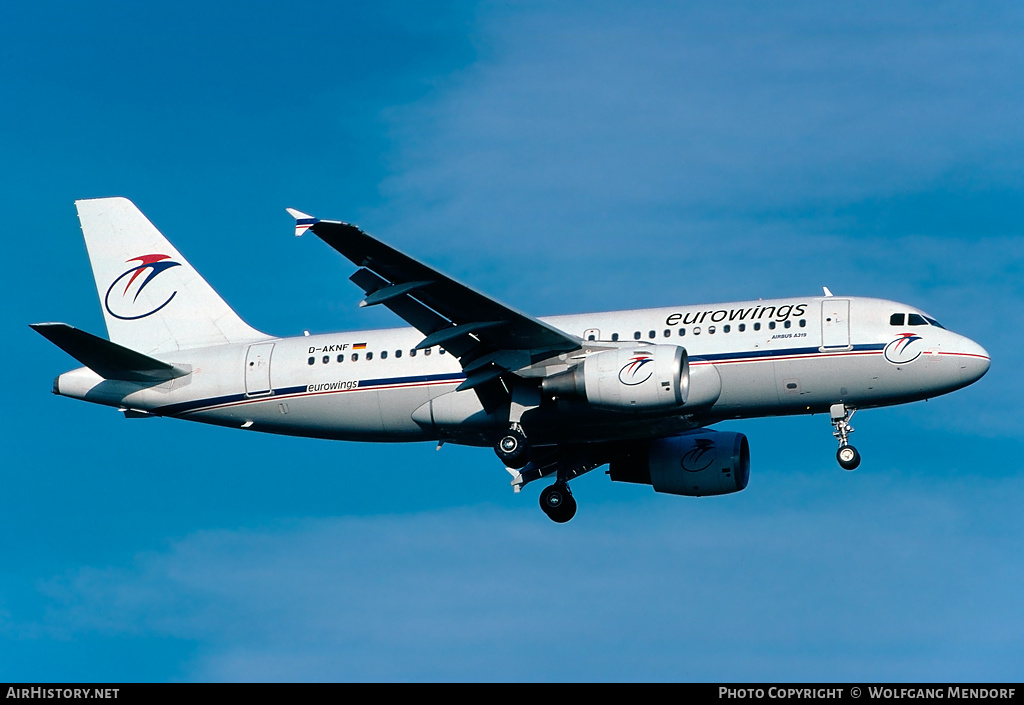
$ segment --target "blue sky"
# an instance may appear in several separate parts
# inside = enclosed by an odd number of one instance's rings
[[[870,3],[839,7],[808,3],[287,3],[142,5],[44,2],[0,10],[0,162],[3,166],[3,363],[8,372],[0,514],[0,680],[727,680],[874,681],[1021,680],[1024,646],[1024,542],[1019,319],[1024,296],[1024,95],[1024,15],[1016,4]],[[278,335],[395,325],[389,312],[360,310],[348,265],[315,239],[294,240],[285,206],[352,222],[524,311],[548,314],[833,292],[896,299],[918,306],[990,350],[993,369],[975,386],[930,402],[858,414],[854,439],[865,461],[855,474],[837,469],[829,423],[821,416],[728,424],[750,437],[754,467],[747,491],[701,500],[660,495],[592,473],[573,483],[581,511],[568,526],[555,526],[538,511],[534,485],[517,497],[490,450],[422,445],[362,445],[264,436],[167,420],[127,421],[114,411],[51,396],[51,379],[74,364],[26,326],[51,319],[104,333],[73,200],[112,195],[132,198],[250,324]]]

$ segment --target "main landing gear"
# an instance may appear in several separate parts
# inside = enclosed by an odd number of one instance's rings
[[[566,482],[559,480],[554,484],[544,489],[541,493],[539,501],[541,508],[550,519],[557,523],[565,523],[573,518],[578,508]]]
[[[541,491],[538,504],[547,517],[557,523],[566,523],[574,517],[577,511],[577,504],[568,485],[569,481],[603,464],[545,445],[533,451],[521,430],[513,427],[495,443],[495,453],[502,459],[513,478],[512,485],[517,494],[527,483],[554,476],[555,482]]]
[[[831,422],[835,430],[833,434],[839,442],[839,448],[836,455],[838,463],[844,470],[853,471],[859,466],[861,459],[859,452],[848,443],[848,436],[855,430],[849,423],[855,413],[855,409],[847,409],[844,404],[835,404],[830,407]]]
[[[598,466],[600,463],[588,462],[585,458],[573,457],[569,459],[556,453],[552,454],[550,448],[541,447],[538,452],[534,451],[520,424],[513,418],[507,431],[499,438],[494,447],[495,453],[513,476],[513,486],[516,492],[530,482],[556,473],[556,481],[541,492],[539,500],[540,507],[551,520],[557,523],[569,522],[576,514],[577,504],[568,486],[568,481]]]
[[[526,466],[530,459],[530,445],[519,424],[513,424],[503,436],[499,439],[494,448],[496,455],[507,467],[518,470]]]

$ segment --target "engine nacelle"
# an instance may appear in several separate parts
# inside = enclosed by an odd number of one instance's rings
[[[605,351],[587,357],[583,363],[568,371],[545,379],[543,383],[543,391],[548,394],[581,398],[596,406],[619,409],[649,409],[677,407],[686,404],[689,387],[689,370],[687,353],[684,348],[672,345],[649,345]]]
[[[710,496],[737,492],[746,488],[749,478],[750,459],[748,442],[744,434],[703,430],[677,436],[655,440],[610,464],[609,475],[612,480],[652,485],[655,491],[690,496]]]

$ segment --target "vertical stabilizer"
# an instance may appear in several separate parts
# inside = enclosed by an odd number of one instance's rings
[[[123,197],[77,200],[76,205],[96,283],[98,293],[110,341],[147,354],[216,345],[260,340],[268,337],[245,324],[224,301],[139,210],[132,202]]]

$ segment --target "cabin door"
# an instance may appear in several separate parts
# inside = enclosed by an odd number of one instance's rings
[[[249,346],[246,357],[245,366],[245,377],[246,395],[251,397],[269,394],[271,390],[270,369],[271,356],[275,343],[260,343]]]
[[[822,349],[850,348],[850,323],[849,319],[850,301],[846,299],[828,297],[822,300],[821,320],[822,342]]]

